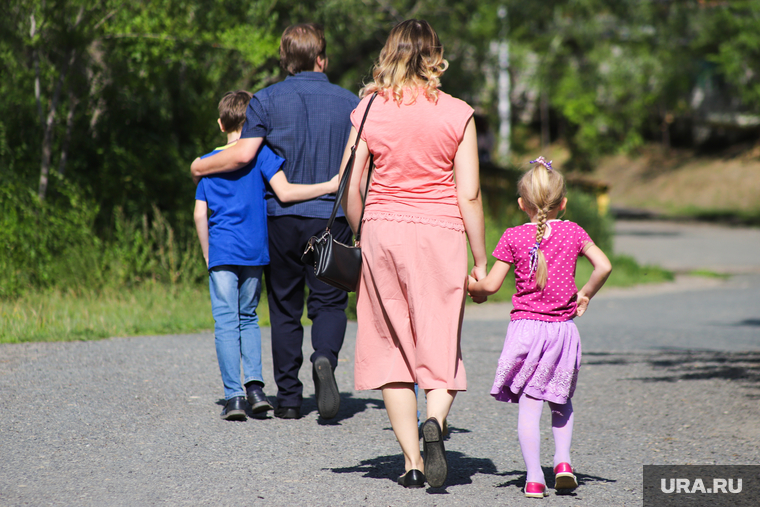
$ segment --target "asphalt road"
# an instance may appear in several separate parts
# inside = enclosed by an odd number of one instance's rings
[[[293,422],[271,418],[236,423],[219,420],[221,390],[212,334],[119,338],[90,342],[0,345],[0,506],[303,505],[389,506],[518,505],[539,501],[523,499],[524,467],[516,436],[516,407],[494,401],[488,394],[508,321],[509,305],[468,306],[462,344],[470,389],[458,396],[450,417],[451,434],[446,443],[451,471],[445,488],[406,490],[394,482],[403,469],[403,458],[390,428],[379,392],[354,390],[352,368],[355,325],[350,325],[336,375],[342,396],[341,412],[330,422],[318,420],[309,366],[301,370],[305,387],[304,418]],[[576,412],[573,458],[581,486],[571,495],[551,495],[540,502],[556,506],[614,506],[642,504],[642,464],[760,464],[760,258],[760,239],[755,230],[720,229],[719,237],[706,234],[700,244],[691,225],[677,226],[673,234],[657,232],[674,224],[621,223],[616,248],[646,262],[662,262],[656,255],[683,259],[679,272],[723,267],[735,275],[728,280],[682,276],[675,283],[601,292],[579,323],[585,356],[574,401]],[[543,423],[542,460],[551,487],[551,433],[546,410]],[[274,395],[268,331],[264,329],[265,391]],[[749,252],[736,260],[718,255],[724,243],[737,250],[746,239]]]

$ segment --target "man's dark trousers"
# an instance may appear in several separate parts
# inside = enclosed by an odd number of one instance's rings
[[[348,300],[348,294],[316,279],[313,267],[304,265],[300,259],[308,239],[312,236],[320,236],[325,230],[328,219],[287,216],[269,216],[268,223],[270,262],[265,278],[268,296],[271,330],[274,377],[278,387],[277,401],[279,407],[300,407],[303,399],[303,386],[298,377],[303,360],[303,328],[301,321],[304,303],[304,285],[308,286],[307,315],[312,321],[311,337],[314,350],[311,361],[320,356],[327,357],[334,370],[337,366],[338,354],[343,344],[347,321],[345,310]],[[331,229],[333,237],[342,243],[350,244],[352,233],[345,218],[336,218]]]

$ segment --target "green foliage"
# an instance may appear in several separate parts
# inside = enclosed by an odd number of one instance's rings
[[[94,283],[97,276],[86,263],[102,249],[102,242],[92,234],[92,226],[99,207],[93,202],[83,197],[73,186],[60,182],[58,196],[46,202],[40,202],[35,194],[22,184],[6,181],[0,188],[0,298],[14,297],[27,289],[52,286],[73,281],[84,284]]]
[[[192,285],[205,281],[207,275],[204,262],[192,230],[188,225],[179,236],[158,208],[138,219],[129,219],[118,209],[115,214],[112,235],[103,239],[94,234],[94,224],[98,209],[96,204],[67,182],[59,181],[56,187],[58,192],[45,201],[41,201],[28,189],[7,184],[0,187],[0,299],[18,297],[26,292],[51,288],[69,290],[84,287],[91,290],[126,287],[149,281],[175,285],[182,283]]]
[[[614,225],[612,219],[609,215],[601,215],[599,212],[596,197],[591,194],[570,188],[568,192],[568,202],[565,215],[563,219],[569,220],[578,224],[587,232],[596,245],[606,252],[610,254],[613,250],[613,243]]]
[[[99,234],[107,232],[115,210],[122,209],[127,218],[151,214],[155,205],[175,228],[181,228],[193,189],[188,176],[188,163],[222,141],[215,124],[217,99],[226,91],[242,87],[254,91],[283,77],[278,65],[277,45],[283,28],[294,22],[315,21],[326,25],[330,80],[357,92],[365,81],[392,25],[411,16],[429,20],[440,35],[450,67],[443,78],[443,89],[472,103],[495,124],[497,120],[495,74],[497,61],[491,44],[503,37],[510,41],[512,82],[530,96],[547,96],[552,120],[573,155],[566,168],[589,169],[600,154],[618,150],[633,151],[675,114],[689,114],[689,95],[704,61],[713,62],[751,108],[760,105],[757,21],[760,11],[758,0],[727,2],[649,2],[610,0],[519,2],[515,0],[477,1],[389,0],[373,4],[360,0],[331,0],[316,2],[257,0],[242,3],[223,0],[158,1],[10,0],[0,22],[0,64],[6,71],[0,86],[0,182],[11,176],[31,189],[38,189],[42,170],[58,171],[94,199],[99,209],[95,223]],[[496,12],[507,6],[508,18],[502,22]],[[522,114],[529,105],[518,103],[514,112]]]
[[[728,2],[715,2],[708,11],[703,12],[699,20],[700,30],[696,33],[694,46],[705,54],[707,60],[715,63],[728,82],[732,84],[740,96],[753,111],[757,112],[760,108],[760,46],[760,3],[756,0],[740,0]]]
[[[148,280],[172,285],[201,283],[207,281],[207,271],[197,241],[191,229],[187,227],[179,237],[158,208],[154,208],[152,215],[143,215],[139,221],[125,217],[121,210],[116,211],[113,237],[109,238],[108,246],[104,253],[103,264],[111,279],[111,284],[118,286],[127,286]]]

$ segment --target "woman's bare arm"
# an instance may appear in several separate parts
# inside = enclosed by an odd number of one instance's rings
[[[478,280],[486,276],[486,260],[484,218],[479,180],[479,164],[477,146],[477,135],[473,119],[471,118],[467,125],[454,160],[454,168],[456,180],[457,200],[462,217],[475,264],[472,271],[473,277]]]

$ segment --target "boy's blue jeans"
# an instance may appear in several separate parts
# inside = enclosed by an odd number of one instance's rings
[[[215,341],[218,361],[224,388],[224,395],[226,400],[239,396],[245,396],[246,392],[241,382],[241,359],[245,383],[257,381],[263,384],[261,350],[261,335],[256,310],[260,297],[263,266],[241,266],[225,265],[212,268],[209,272],[209,283],[213,317],[215,321]]]

